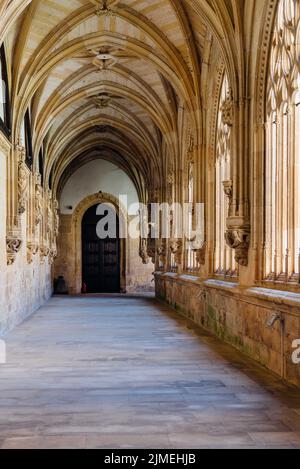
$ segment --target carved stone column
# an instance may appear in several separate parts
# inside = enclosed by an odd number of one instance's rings
[[[39,173],[35,173],[35,200],[34,205],[35,217],[35,224],[37,227],[40,223],[42,219],[43,209],[43,193],[41,185],[41,177]]]
[[[59,204],[57,200],[58,199],[54,199],[53,204],[53,208],[54,226],[54,236],[55,240],[57,239],[59,232],[59,211],[58,213],[59,208]]]
[[[18,161],[18,212],[21,216],[26,210],[28,198],[28,169],[26,163],[26,152],[24,147],[18,142],[16,146],[16,150]]]
[[[49,189],[48,188],[47,195],[47,232],[49,237],[51,237],[51,235],[53,232],[53,216],[52,197],[52,191]]]

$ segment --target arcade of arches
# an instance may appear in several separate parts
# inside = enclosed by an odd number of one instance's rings
[[[71,296],[80,294],[85,282],[83,270],[89,271],[87,279],[98,274],[107,281],[107,290],[142,294],[155,289],[158,298],[293,385],[300,386],[300,365],[292,360],[295,344],[300,336],[300,0],[26,0],[0,0],[0,333],[4,336],[50,299],[55,279],[63,274]],[[189,237],[153,240],[142,236],[96,247],[89,237],[83,247],[83,226],[90,209],[102,201],[118,212],[119,224],[127,224],[138,216],[138,204],[177,203],[204,204],[204,235],[200,243]],[[133,212],[118,200],[119,193],[126,195]],[[196,222],[193,208],[189,214],[191,228]],[[107,257],[96,265],[102,250]]]

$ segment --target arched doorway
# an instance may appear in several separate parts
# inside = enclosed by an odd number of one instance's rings
[[[109,204],[102,205],[101,216],[99,213],[99,203],[89,208],[85,213],[82,220],[82,276],[83,284],[85,284],[87,293],[116,293],[120,292],[120,274],[121,270],[120,263],[120,248],[119,225],[119,218],[114,208]],[[103,222],[107,219],[107,215],[114,217],[116,222],[114,232],[105,238],[98,236],[97,227],[101,221],[103,226],[107,227]]]

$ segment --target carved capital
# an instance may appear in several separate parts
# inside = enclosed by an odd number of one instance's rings
[[[228,229],[225,234],[225,239],[227,244],[230,248],[235,250],[235,259],[238,264],[246,268],[248,264],[248,254],[250,243],[250,227],[249,223],[242,223],[242,220],[239,218],[229,218],[227,224]]]
[[[11,265],[15,262],[16,258],[16,256],[20,250],[22,245],[22,241],[20,238],[12,237],[8,237],[6,238],[7,258],[7,265]]]

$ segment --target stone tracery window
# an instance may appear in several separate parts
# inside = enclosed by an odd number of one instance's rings
[[[228,247],[225,240],[226,224],[226,220],[228,216],[229,206],[229,198],[224,189],[230,184],[231,172],[231,126],[227,118],[225,107],[227,101],[230,94],[230,90],[227,76],[224,75],[220,96],[217,125],[216,148],[215,183],[215,195],[216,199],[215,210],[215,233],[216,237],[215,254],[215,272],[217,275],[236,276],[236,264],[234,256],[234,250]]]
[[[24,117],[20,131],[20,136],[21,144],[25,147],[26,151],[26,162],[27,166],[31,169],[32,168],[33,160],[32,136],[31,129],[31,122],[29,110],[27,110]]]
[[[270,280],[285,282],[299,282],[300,240],[300,100],[300,6],[298,0],[280,0],[278,10],[271,51],[267,103],[266,146],[265,215],[265,277]]]

